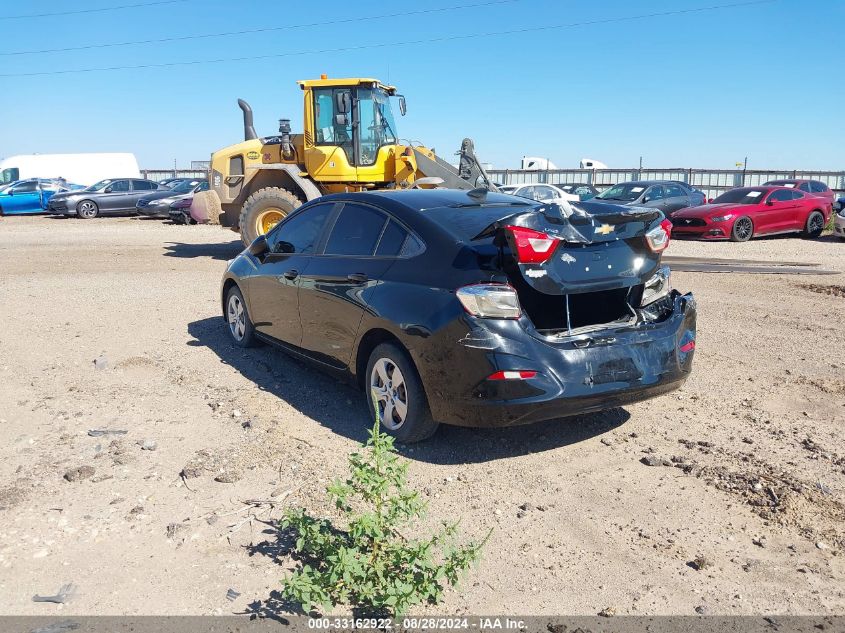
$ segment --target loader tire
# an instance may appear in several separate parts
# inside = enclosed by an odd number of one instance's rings
[[[285,189],[277,187],[267,187],[257,191],[248,197],[243,206],[239,219],[239,225],[242,239],[245,245],[249,245],[260,235],[266,234],[274,226],[291,212],[303,203],[292,193]]]

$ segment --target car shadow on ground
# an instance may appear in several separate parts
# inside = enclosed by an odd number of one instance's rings
[[[188,332],[195,338],[188,345],[208,348],[218,355],[221,362],[232,367],[254,383],[257,388],[272,394],[322,425],[357,442],[364,441],[372,424],[362,392],[352,386],[337,380],[271,346],[244,349],[232,344],[223,317],[213,317],[189,323]],[[494,429],[473,429],[443,425],[432,438],[422,443],[399,446],[399,453],[410,459],[437,464],[478,463],[551,450],[604,434],[622,425],[631,417],[623,408],[614,408],[605,412],[542,422],[525,426]]]
[[[164,245],[165,251],[164,255],[168,257],[187,258],[199,258],[204,257],[216,260],[228,261],[237,256],[244,248],[241,240],[233,240],[233,241],[221,244],[192,244],[173,242],[169,242]]]

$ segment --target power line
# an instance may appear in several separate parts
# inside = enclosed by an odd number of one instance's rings
[[[495,5],[510,4],[522,0],[491,0],[477,3],[437,8],[424,9],[363,17],[355,17],[339,19],[329,21],[270,27],[215,33],[169,37],[163,38],[112,43],[102,43],[62,48],[7,52],[0,52],[0,56],[10,56],[65,52],[136,45],[154,44],[252,34],[287,30],[299,28],[308,28],[335,25],[354,22],[427,14],[471,8],[487,7]]]
[[[492,32],[437,37],[414,40],[408,40],[326,49],[315,49],[253,56],[156,63],[149,64],[43,71],[27,73],[8,73],[0,74],[0,78],[46,76],[127,70],[145,69],[234,62],[255,61],[269,59],[304,55],[349,52],[376,48],[405,46],[446,42],[489,37],[513,35],[579,27],[705,12],[773,3],[779,0],[750,0],[748,1],[694,8],[676,10],[563,24],[523,28]]]
[[[157,0],[155,1],[107,7],[45,13],[4,16],[0,16],[0,20],[6,20],[36,18],[82,14],[112,11],[126,9],[156,6],[191,1],[189,0]]]

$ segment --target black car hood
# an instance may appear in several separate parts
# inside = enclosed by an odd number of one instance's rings
[[[501,218],[489,225],[473,239],[480,240],[491,238],[500,246],[508,245],[514,253],[513,234],[505,227],[516,226],[536,230],[560,240],[550,258],[541,264],[529,263],[516,263],[524,281],[535,289],[546,294],[568,294],[629,287],[642,283],[654,275],[660,263],[660,253],[652,252],[647,243],[644,234],[660,224],[664,217],[658,209],[592,203],[588,201],[571,206],[573,213],[567,217],[558,204],[546,205],[534,210],[515,213]]]

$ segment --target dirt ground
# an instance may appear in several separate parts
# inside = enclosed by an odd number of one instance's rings
[[[0,614],[196,614],[273,613],[284,609],[277,592],[279,580],[292,566],[273,522],[290,503],[327,513],[323,487],[346,468],[346,456],[366,434],[367,414],[361,394],[269,348],[242,351],[229,344],[220,315],[219,280],[226,261],[240,250],[236,235],[214,226],[187,227],[131,218],[91,220],[6,217],[0,222]],[[694,374],[680,392],[604,414],[502,430],[443,429],[426,444],[403,448],[414,484],[430,502],[429,523],[460,517],[463,534],[476,538],[494,528],[480,565],[440,606],[419,610],[426,613],[615,614],[825,614],[845,612],[845,374],[844,277],[675,273],[674,287],[695,292],[700,310]],[[845,242],[788,237],[735,244],[672,242],[670,254],[813,262],[845,272]],[[33,594],[53,594],[66,582],[77,587],[66,605],[32,602]],[[127,431],[124,435],[88,435],[98,429]],[[228,601],[230,587],[241,595]]]

